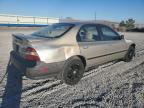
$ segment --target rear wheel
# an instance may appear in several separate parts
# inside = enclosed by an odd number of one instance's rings
[[[125,57],[124,61],[126,62],[130,62],[133,58],[135,54],[135,47],[134,46],[130,46],[130,47]]]
[[[73,57],[67,60],[65,65],[64,68],[64,69],[61,76],[62,77],[62,81],[67,84],[70,85],[74,85],[78,83],[83,76],[84,70],[84,66],[80,58],[77,57]]]

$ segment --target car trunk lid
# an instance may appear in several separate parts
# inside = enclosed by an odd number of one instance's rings
[[[34,60],[34,59],[38,60],[38,58],[39,60],[38,55],[35,49],[33,48],[32,43],[37,42],[45,41],[46,40],[42,37],[38,37],[30,35],[18,34],[14,34],[12,35],[13,37],[13,50],[22,57],[25,58],[26,56],[26,59],[30,60]]]

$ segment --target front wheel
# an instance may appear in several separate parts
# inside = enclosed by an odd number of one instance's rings
[[[135,47],[131,46],[130,47],[126,55],[125,56],[124,61],[126,62],[130,62],[133,58],[135,54]]]
[[[65,83],[69,85],[74,85],[78,83],[83,76],[84,72],[84,66],[80,58],[76,57],[73,57],[67,60],[61,75],[61,80]]]

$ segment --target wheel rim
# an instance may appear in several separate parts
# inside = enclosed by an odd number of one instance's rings
[[[77,81],[80,77],[81,76],[80,72],[81,74],[80,69],[80,65],[78,64],[74,64],[70,66],[68,70],[67,75],[68,80],[74,82],[72,81]]]

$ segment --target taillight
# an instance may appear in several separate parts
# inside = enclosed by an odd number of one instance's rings
[[[28,47],[26,49],[27,52],[36,52],[34,48]]]
[[[25,60],[34,61],[40,61],[40,59],[35,49],[31,47],[27,47],[25,50],[24,58]]]
[[[39,57],[34,55],[26,55],[25,58],[26,60],[33,61],[40,61]]]

